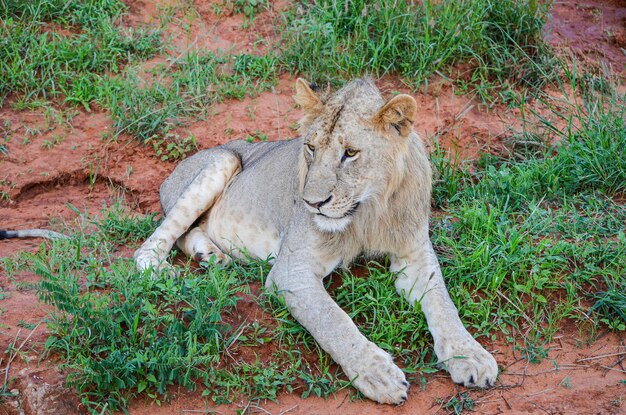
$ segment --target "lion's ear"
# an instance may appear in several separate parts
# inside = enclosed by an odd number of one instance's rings
[[[298,105],[302,108],[306,115],[314,117],[318,116],[323,110],[323,103],[318,95],[312,90],[308,81],[302,78],[298,78],[295,85],[296,92],[294,96],[294,99]]]
[[[413,97],[405,94],[401,94],[396,96],[390,100],[373,116],[372,121],[376,129],[386,133],[391,127],[395,128],[402,137],[406,137],[412,132],[412,126],[416,116],[417,110],[417,104]]]

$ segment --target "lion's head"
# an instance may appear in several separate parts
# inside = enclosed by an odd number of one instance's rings
[[[315,215],[314,220],[319,229],[326,232],[340,232],[346,229],[361,209],[384,208],[390,197],[401,183],[406,170],[405,166],[409,137],[413,132],[412,126],[418,107],[414,99],[407,95],[398,95],[386,102],[374,84],[368,80],[353,81],[333,94],[320,94],[313,90],[306,80],[297,79],[295,100],[303,108],[304,116],[300,122],[300,129],[303,139],[303,145],[300,161],[300,182],[301,194],[307,209]]]

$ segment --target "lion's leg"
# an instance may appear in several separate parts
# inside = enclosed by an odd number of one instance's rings
[[[454,382],[469,386],[488,387],[494,385],[498,372],[497,363],[491,354],[486,351],[467,331],[459,318],[457,309],[452,301],[446,288],[437,259],[428,236],[428,230],[424,229],[413,250],[400,256],[392,258],[391,270],[399,273],[395,285],[398,293],[406,297],[411,304],[420,303],[428,323],[429,329],[433,337],[436,355],[450,373]]]
[[[168,209],[167,213],[162,223],[135,253],[134,257],[139,269],[155,269],[159,270],[167,266],[166,259],[176,240],[187,231],[190,226],[205,212],[210,209],[222,192],[232,177],[240,171],[241,163],[236,154],[228,151],[217,151],[207,158],[207,162],[176,200],[172,207]]]
[[[326,291],[323,284],[323,277],[331,272],[338,264],[340,260],[336,253],[320,254],[319,244],[312,238],[310,230],[290,229],[266,281],[266,288],[275,290],[278,294],[283,296],[288,309],[297,321],[308,330],[321,347],[339,364],[355,386],[367,397],[381,403],[399,404],[406,400],[408,387],[404,373],[394,364],[391,356],[366,338],[358,329],[352,320],[335,302]]]
[[[224,253],[212,242],[203,226],[196,226],[187,232],[179,238],[176,243],[179,248],[188,256],[193,258],[199,262],[209,262],[213,260],[218,264],[224,265],[230,262],[230,257]]]

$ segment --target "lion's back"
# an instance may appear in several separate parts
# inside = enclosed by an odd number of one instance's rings
[[[297,187],[298,176],[297,172],[298,156],[302,145],[299,139],[252,143],[242,140],[235,140],[218,147],[200,151],[179,163],[173,172],[161,185],[160,192],[162,209],[166,214],[181,196],[182,192],[191,184],[194,179],[208,164],[213,163],[221,157],[235,155],[241,163],[241,171],[232,179],[222,197],[222,202],[228,205],[231,200],[241,206],[247,206],[252,209],[265,209],[277,212],[281,207],[286,208],[292,207]]]

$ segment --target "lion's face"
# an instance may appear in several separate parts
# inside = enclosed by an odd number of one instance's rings
[[[304,108],[305,116],[301,122],[303,145],[300,164],[302,197],[306,207],[314,216],[314,221],[320,230],[327,232],[340,232],[346,229],[360,210],[369,208],[373,204],[385,203],[399,181],[398,176],[404,171],[404,157],[407,141],[416,107],[414,99],[406,95],[398,96],[386,103],[374,85],[366,81],[358,81],[351,83],[328,98],[321,98],[302,80],[298,80],[296,87],[296,101]]]

